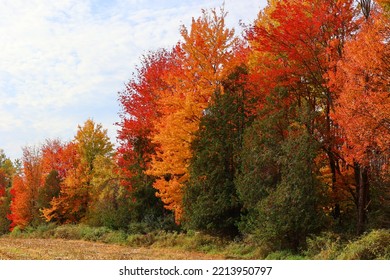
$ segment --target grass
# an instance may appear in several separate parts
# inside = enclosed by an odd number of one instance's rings
[[[360,238],[348,244],[340,254],[337,259],[354,260],[390,260],[390,230],[375,230],[371,232],[364,235]]]
[[[308,240],[308,249],[305,253],[310,259],[355,260],[390,260],[390,230],[383,230],[373,230],[361,236],[351,240],[343,240],[340,236],[333,233],[325,233]]]
[[[143,234],[127,233],[123,231],[116,231],[103,227],[92,227],[82,224],[57,226],[49,224],[33,228],[27,228],[23,230],[15,228],[13,232],[0,238],[0,259],[9,256],[14,258],[35,259],[40,259],[46,251],[34,253],[34,250],[47,250],[48,246],[55,247],[54,252],[58,252],[60,258],[81,259],[135,259],[149,259],[147,254],[151,254],[151,259],[199,259],[209,258],[216,259],[262,259],[285,260],[320,259],[390,259],[390,230],[374,230],[358,238],[352,240],[344,239],[339,235],[332,233],[324,233],[307,239],[307,248],[302,252],[280,251],[273,252],[268,248],[260,245],[250,236],[240,240],[232,241],[192,231],[186,233],[180,232],[155,231]],[[61,247],[64,242],[69,246],[76,245],[69,257]],[[33,248],[28,250],[28,244],[35,242],[41,242],[42,248],[37,245]],[[87,250],[93,248],[99,252],[97,256]],[[77,247],[86,248],[78,253]],[[143,252],[147,255],[137,254],[133,252]],[[4,240],[8,242],[10,246],[5,246]],[[24,252],[30,252],[24,257]],[[125,253],[131,251],[131,255]]]

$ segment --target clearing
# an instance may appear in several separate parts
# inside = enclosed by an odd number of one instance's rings
[[[78,240],[52,239],[11,238],[7,237],[0,237],[0,260],[195,260],[218,259],[223,259],[224,257],[220,255],[213,255],[196,252],[191,252],[169,248],[151,248],[139,247],[137,248],[128,246]]]

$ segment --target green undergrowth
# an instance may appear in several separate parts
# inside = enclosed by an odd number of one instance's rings
[[[357,238],[349,238],[333,233],[325,233],[307,238],[307,247],[298,252],[292,252],[288,250],[280,251],[272,251],[266,246],[262,245],[251,236],[237,240],[228,240],[198,232],[178,232],[156,231],[139,234],[110,229],[105,227],[93,227],[81,224],[75,225],[67,225],[57,226],[53,224],[39,226],[35,228],[29,227],[23,230],[16,227],[8,236],[12,238],[56,238],[72,240],[84,240],[89,241],[124,245],[134,247],[165,248],[169,248],[189,251],[193,251],[219,255],[226,259],[259,259],[282,260],[301,260],[306,259],[323,260],[333,260],[337,259],[348,260],[355,260],[390,259],[390,230],[373,230]]]
[[[332,233],[325,233],[319,236],[314,237],[308,240],[308,248],[305,254],[308,258],[313,259],[348,260],[390,260],[390,230],[380,229],[382,230],[373,230],[364,234],[362,236],[349,239],[344,239],[339,235]]]

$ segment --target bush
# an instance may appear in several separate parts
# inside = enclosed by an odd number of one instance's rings
[[[374,230],[369,233],[364,235],[359,239],[347,245],[342,252],[338,257],[338,259],[351,260],[361,260],[390,259],[390,230]]]
[[[153,243],[153,247],[159,247],[163,248],[172,247],[179,247],[183,244],[183,240],[185,243],[186,235],[180,234],[176,232],[169,232],[159,231],[161,232],[156,232],[155,235],[156,239],[154,245]]]
[[[21,228],[19,226],[15,226],[17,227],[14,227],[12,231],[10,232],[10,236],[13,237],[21,237],[23,233]]]
[[[102,237],[102,241],[105,243],[113,244],[114,243],[123,245],[127,243],[127,235],[125,232],[121,231],[112,231],[107,233]]]
[[[78,226],[72,225],[63,225],[54,229],[52,235],[54,238],[67,239],[81,239],[80,228],[79,230]]]
[[[99,241],[103,240],[106,235],[111,232],[111,230],[105,227],[96,227],[96,228],[84,226],[85,227],[81,227],[80,232],[81,237],[83,240],[92,241]]]
[[[53,223],[49,223],[47,224],[42,224],[35,227],[31,226],[26,227],[23,231],[23,235],[24,237],[33,238],[49,238],[52,236],[52,232],[56,229],[57,226]]]
[[[156,238],[155,234],[151,233],[147,234],[139,234],[129,235],[127,238],[126,243],[131,246],[143,247],[147,247],[150,246],[156,242]]]
[[[314,236],[307,238],[307,249],[305,252],[306,256],[311,259],[326,259],[324,260],[336,259],[342,249],[342,244],[340,235],[333,233],[329,232],[325,232],[317,236]]]
[[[134,235],[141,234],[146,234],[152,232],[153,230],[152,226],[150,224],[143,222],[134,223],[136,222],[129,224],[128,229],[129,230],[127,230],[129,234],[136,234]]]
[[[141,222],[133,222],[128,225],[127,230],[128,234],[145,234],[157,231],[179,231],[181,227],[177,225],[174,220],[174,216],[171,214],[163,216],[157,216],[147,215],[143,218]]]
[[[104,238],[108,233],[113,232],[109,229],[104,227],[91,227],[84,225],[81,224],[77,225],[63,225],[56,227],[45,234],[46,237],[49,237],[74,240],[101,241],[105,239]]]

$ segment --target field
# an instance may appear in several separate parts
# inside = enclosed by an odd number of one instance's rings
[[[373,230],[357,238],[348,238],[344,236],[325,232],[321,235],[315,236],[307,240],[307,247],[299,252],[287,251],[273,251],[250,237],[240,240],[225,240],[217,237],[195,232],[171,232],[157,231],[144,234],[132,234],[101,227],[91,227],[81,224],[77,225],[64,225],[60,226],[48,225],[37,228],[27,228],[23,231],[17,228],[9,234],[0,235],[0,260],[209,260],[240,259],[244,260],[257,259],[290,260],[297,259],[332,260],[390,260],[390,230]]]
[[[134,259],[139,260],[150,260],[163,259],[167,260],[171,259],[186,260],[221,259],[221,256],[201,253],[197,252],[188,252],[181,250],[170,248],[155,248],[135,247],[113,244],[106,244],[98,242],[85,241],[81,240],[47,239],[21,238],[0,237],[0,260],[130,260]]]

